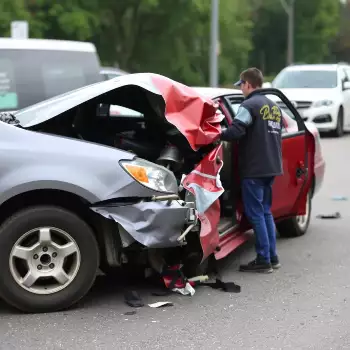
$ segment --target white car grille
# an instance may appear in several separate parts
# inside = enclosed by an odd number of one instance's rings
[[[291,102],[297,110],[303,110],[309,108],[312,104],[312,102],[310,101],[291,101]],[[285,104],[282,102],[277,102],[277,105],[281,108],[287,108]]]

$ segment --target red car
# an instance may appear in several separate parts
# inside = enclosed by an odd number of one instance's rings
[[[262,89],[261,93],[266,95],[273,100],[279,100],[279,105],[282,109],[284,122],[283,137],[283,153],[284,175],[276,178],[274,185],[274,194],[272,210],[280,236],[287,237],[301,236],[307,232],[311,218],[312,198],[322,185],[325,169],[325,162],[322,155],[319,133],[314,124],[303,121],[298,112],[282,92],[276,89]],[[194,193],[192,184],[185,188],[196,195],[197,209],[199,196],[203,199],[205,191],[215,193],[219,199],[212,201],[212,205],[207,207],[205,218],[201,218],[201,226],[200,239],[203,260],[211,254],[215,254],[216,259],[220,259],[226,256],[247,240],[250,236],[247,232],[252,228],[244,216],[240,193],[240,187],[237,169],[237,145],[223,142],[222,147],[215,150],[199,163],[193,172],[187,175],[187,183],[196,182],[201,184],[202,192]],[[217,125],[208,108],[209,100],[217,104],[220,111],[223,115],[220,127],[227,128],[230,124],[244,98],[240,90],[216,88],[203,88],[198,87],[191,89],[173,81],[165,90],[172,93],[163,94],[167,104],[167,109],[173,114],[172,121],[193,146],[208,143],[218,131]],[[140,113],[117,106],[112,106],[110,112],[113,117],[125,115],[129,117],[133,115],[140,117]],[[215,180],[219,173],[224,193],[220,192],[220,186],[212,182],[204,182],[203,178]],[[201,137],[195,138],[192,129],[197,129],[202,132]],[[192,119],[194,114],[202,113],[202,118],[197,120]],[[219,162],[215,167],[214,160],[222,157],[224,166]]]
[[[325,161],[322,155],[319,132],[314,124],[303,121],[298,112],[287,98],[278,89],[264,89],[260,92],[273,100],[282,100],[282,111],[284,124],[283,135],[283,161],[284,175],[276,178],[273,191],[274,195],[272,209],[278,231],[281,237],[295,237],[305,234],[309,226],[311,216],[312,200],[314,195],[322,185],[325,171]],[[215,254],[217,259],[223,258],[247,240],[249,236],[246,232],[251,228],[244,216],[242,210],[242,204],[239,189],[239,180],[236,173],[238,146],[223,142],[225,167],[221,170],[221,177],[225,193],[222,200],[223,215],[219,225],[219,249]],[[204,88],[196,87],[196,91],[206,97],[218,103],[220,111],[224,114],[225,118],[222,122],[222,128],[229,126],[244,98],[241,90],[218,88]]]
[[[274,185],[274,195],[272,209],[280,236],[287,237],[293,237],[300,236],[306,233],[311,219],[312,198],[322,184],[325,171],[325,162],[322,155],[319,132],[314,124],[303,121],[298,112],[282,92],[276,89],[262,89],[261,93],[266,95],[273,100],[278,100],[282,111],[284,121],[283,138],[283,153],[284,175],[276,178]],[[237,145],[223,142],[222,147],[211,154],[208,158],[203,160],[192,173],[200,174],[204,177],[214,179],[219,173],[224,192],[206,211],[206,217],[201,220],[202,227],[200,237],[203,260],[211,254],[215,254],[216,259],[221,259],[233,251],[250,237],[248,231],[252,228],[244,216],[240,193],[240,187],[237,169]],[[231,89],[198,87],[184,91],[178,82],[169,91],[179,89],[174,99],[170,98],[171,94],[167,94],[166,101],[174,113],[173,123],[177,119],[176,126],[182,128],[181,132],[191,144],[195,138],[188,132],[193,126],[185,121],[191,119],[194,112],[201,111],[202,115],[201,122],[195,121],[195,127],[202,131],[208,140],[202,140],[203,145],[214,137],[210,133],[210,122],[214,134],[219,131],[214,127],[217,121],[207,119],[211,112],[206,114],[205,107],[209,99],[217,104],[219,111],[224,115],[220,124],[221,128],[228,128],[244,97],[240,90]],[[117,106],[112,106],[111,115],[139,116],[142,114]],[[202,189],[219,194],[220,190],[215,184],[202,182]],[[218,157],[223,159],[223,167],[219,161],[217,166],[208,167]],[[204,179],[194,178],[190,174],[188,179],[197,182]],[[201,194],[196,193],[198,207],[198,195],[204,197],[203,190]],[[193,193],[189,187],[185,188]]]

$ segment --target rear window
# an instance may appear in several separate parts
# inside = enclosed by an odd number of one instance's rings
[[[99,72],[99,61],[96,53],[92,52],[61,51],[53,50],[8,50],[4,49],[0,51],[0,111],[18,110],[47,99],[58,95],[102,80]]]

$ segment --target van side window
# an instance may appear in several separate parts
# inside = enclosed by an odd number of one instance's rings
[[[15,76],[14,72],[14,68],[12,63],[10,59],[4,58],[0,58],[0,111],[10,110],[14,110],[18,108],[18,96],[16,92]]]

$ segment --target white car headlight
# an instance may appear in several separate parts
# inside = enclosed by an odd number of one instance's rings
[[[124,170],[133,178],[138,182],[147,187],[151,189],[160,192],[171,193],[178,194],[178,186],[176,178],[174,174],[169,170],[164,167],[142,159],[136,159],[131,161],[120,161],[119,163]]]
[[[329,106],[333,104],[333,101],[331,100],[318,100],[320,101],[316,101],[313,105],[313,107],[316,107]]]

